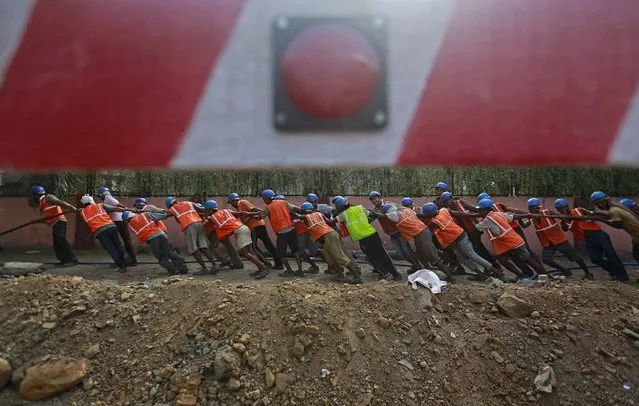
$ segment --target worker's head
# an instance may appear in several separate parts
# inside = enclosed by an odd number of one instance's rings
[[[422,216],[427,217],[433,217],[437,215],[439,210],[436,204],[431,202],[432,203],[427,203],[422,206],[421,211]]]
[[[275,200],[287,200],[285,196],[283,195],[277,195],[272,199]]]
[[[569,214],[570,210],[570,208],[569,204],[567,200],[562,198],[560,198],[555,201],[555,208],[562,214]]]
[[[369,200],[371,201],[375,208],[381,208],[383,204],[383,201],[382,196],[379,192],[375,191],[371,191],[369,194]]]
[[[32,186],[30,189],[31,195],[29,201],[29,206],[32,207],[37,207],[39,203],[39,201],[42,196],[46,194],[45,189],[41,186]]]
[[[133,217],[136,215],[130,211],[124,211],[122,214],[122,221],[127,222]]]
[[[346,198],[338,195],[338,196],[333,197],[331,201],[334,205],[336,209],[340,212],[348,208],[348,202]]]
[[[204,204],[204,206],[206,213],[210,215],[211,214],[215,213],[218,209],[218,205],[216,201],[214,200],[207,200]]]
[[[273,190],[269,189],[266,189],[262,191],[260,195],[266,205],[270,204],[273,200],[275,196],[275,192]]]
[[[317,209],[319,201],[318,196],[314,193],[309,193],[307,196],[306,201],[312,205],[314,209]]]
[[[447,191],[448,191],[449,188],[447,184],[443,182],[438,182],[435,186],[435,194],[438,196]]]
[[[177,201],[174,197],[170,196],[168,196],[165,200],[165,205],[167,209],[170,209]]]
[[[541,200],[538,198],[533,197],[529,199],[527,203],[528,209],[530,213],[539,213],[541,209]]]
[[[133,207],[137,209],[141,209],[145,207],[147,204],[147,200],[141,196],[134,201]]]
[[[480,216],[484,217],[490,213],[493,209],[493,205],[494,205],[493,201],[489,199],[483,199],[478,202],[478,204],[477,208],[480,215]]]
[[[86,208],[86,206],[95,204],[95,202],[92,196],[87,194],[81,197],[81,204],[83,204]]]
[[[442,208],[452,208],[453,198],[453,196],[451,192],[445,192],[440,195],[439,203],[439,207]]]
[[[412,209],[414,207],[414,203],[411,197],[404,197],[401,201],[401,205],[404,207]]]
[[[394,205],[390,203],[385,203],[382,208],[382,212],[385,214],[396,211],[397,209]]]
[[[234,192],[229,194],[227,199],[227,203],[231,204],[232,207],[237,208],[240,200],[240,197],[238,193],[237,193]]]
[[[622,205],[630,209],[634,207],[637,204],[630,198],[624,198],[619,201],[619,203]]]
[[[491,199],[491,197],[488,193],[484,192],[481,192],[477,197],[477,202],[478,202],[485,199]]]
[[[314,207],[312,203],[308,202],[305,202],[300,205],[300,208],[303,213],[310,213],[314,211]]]
[[[110,194],[110,190],[108,188],[104,187],[100,187],[97,192],[97,195],[100,200],[104,201],[105,197]]]
[[[608,210],[611,206],[609,197],[603,192],[601,191],[596,191],[592,193],[591,198],[591,202],[598,208],[602,210]]]

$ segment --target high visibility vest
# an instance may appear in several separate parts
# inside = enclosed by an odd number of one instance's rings
[[[268,205],[269,213],[269,218],[273,231],[277,234],[284,230],[293,226],[293,220],[286,201],[280,200],[274,200]]]
[[[169,210],[178,221],[183,232],[189,225],[194,223],[201,222],[202,220],[199,214],[195,209],[194,203],[186,201],[182,201],[174,204]]]
[[[571,221],[567,221],[567,225],[574,236],[577,240],[584,240],[585,238],[584,231],[600,231],[601,229],[599,225],[595,222],[590,220],[573,220]],[[584,216],[585,214],[582,208],[574,208],[570,210],[570,216]]]
[[[499,203],[495,203],[492,208],[493,208],[493,211],[504,213],[506,213],[505,207],[503,204]],[[514,221],[510,222],[510,226],[513,228],[516,228],[520,226],[519,222],[516,220],[512,220]]]
[[[306,215],[306,220],[308,228],[308,232],[310,236],[312,241],[316,241],[322,237],[330,232],[334,231],[332,227],[327,224],[322,213],[314,212]]]
[[[396,212],[399,217],[399,222],[396,223],[397,228],[403,238],[407,241],[411,240],[420,233],[426,229],[426,225],[419,219],[414,211],[410,209],[403,210],[399,210]]]
[[[486,218],[490,219],[493,223],[497,225],[501,231],[499,235],[494,234],[489,228],[487,230],[493,250],[495,255],[500,255],[520,246],[525,243],[522,237],[514,230],[506,217],[502,212],[494,212],[489,213]]]
[[[551,245],[557,245],[567,241],[567,237],[560,228],[560,224],[556,219],[550,218],[531,218],[532,223],[542,246],[547,247]],[[540,210],[540,214],[544,215],[548,215],[550,214],[549,210]]]
[[[47,225],[51,225],[60,220],[66,220],[65,216],[61,213],[64,213],[59,205],[50,205],[46,200],[46,194],[40,197],[39,203],[41,212],[44,218],[45,217],[57,216],[44,221]]]
[[[142,213],[132,217],[129,221],[129,227],[134,233],[137,237],[141,243],[146,243],[149,237],[153,236],[153,235],[163,231],[159,224],[155,221],[146,213]]]
[[[454,220],[448,209],[444,208],[439,210],[438,215],[433,218],[431,222],[434,226],[434,233],[442,249],[444,249],[453,243],[464,233],[464,229],[457,224]]]
[[[367,211],[362,205],[348,207],[348,209],[342,212],[346,225],[347,229],[352,241],[358,241],[368,237],[376,233],[376,229],[370,224],[369,224]]]
[[[168,228],[167,227],[163,221],[158,221],[156,222],[158,226],[162,231],[166,233],[168,232]]]
[[[92,233],[94,233],[99,229],[105,226],[114,225],[114,224],[107,212],[106,212],[102,203],[98,204],[93,204],[89,205],[82,209],[81,208],[80,214],[82,218],[88,226]]]
[[[465,217],[461,217],[455,218],[456,223],[460,225],[465,231],[469,232],[473,232],[475,229],[475,225],[479,221],[474,217],[469,217],[463,216]],[[464,213],[469,213],[469,212],[460,201],[453,201],[457,212],[458,211]]]
[[[263,226],[266,224],[263,219],[254,217],[247,217],[242,217],[241,221],[251,230],[259,226]],[[240,200],[237,207],[238,211],[245,212],[249,212],[253,211],[256,207],[251,203],[247,200]]]
[[[234,233],[237,229],[243,225],[243,223],[235,217],[231,211],[227,209],[222,209],[224,210],[219,210],[209,217],[210,222],[212,223],[215,229],[218,240],[222,241],[230,235]]]
[[[294,220],[294,225],[296,233],[297,236],[304,234],[308,232],[308,228],[305,222],[300,220]]]

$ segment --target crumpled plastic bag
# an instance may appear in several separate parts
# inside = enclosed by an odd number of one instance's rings
[[[441,293],[441,288],[448,284],[444,281],[440,280],[436,273],[430,270],[422,269],[415,272],[408,276],[408,280],[412,285],[412,289],[418,289],[418,284],[428,288],[433,294]]]
[[[556,380],[554,371],[551,366],[546,365],[540,369],[538,374],[535,378],[534,381],[537,391],[548,393],[552,393],[553,387],[557,386],[556,385]]]

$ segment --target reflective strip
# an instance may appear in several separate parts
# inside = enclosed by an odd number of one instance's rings
[[[217,227],[221,228],[222,227],[228,222],[234,219],[235,217],[226,210],[222,210],[224,211],[220,211],[226,216],[226,219],[222,222],[220,223],[216,217],[215,216],[215,215],[212,216],[214,221],[217,223]]]
[[[191,206],[190,210],[185,211],[181,213],[174,207],[169,210],[172,212],[173,212],[176,218],[179,218],[189,213],[196,213],[196,211],[197,210],[193,209],[193,205],[191,203],[190,208]]]
[[[540,224],[542,220],[546,220],[550,225],[546,227],[540,228],[538,228],[536,222],[534,221],[533,220],[533,224],[537,233],[543,232],[559,225],[558,221],[552,224],[550,223],[550,219],[545,218],[541,218],[543,219],[538,220]],[[546,210],[541,210],[540,213],[545,215],[549,212]]]
[[[442,225],[440,221],[435,219],[433,219],[431,220],[437,224],[439,228],[434,233],[436,234],[443,230],[445,230],[453,221],[454,220],[449,220],[446,224]]]
[[[359,223],[366,222],[368,225],[368,219],[366,213],[364,213],[364,217],[356,221],[353,221],[349,218],[348,211],[345,211],[343,212],[346,219],[347,225],[351,225]],[[364,209],[359,209],[362,210]]]
[[[149,219],[146,214],[141,214],[146,223],[145,225],[138,230],[135,230],[135,228],[131,227],[135,233],[137,235],[138,235],[145,229],[150,226],[154,224],[155,222]]]
[[[400,220],[397,224],[398,226],[402,223],[412,218],[412,217],[416,217],[416,215],[414,211],[410,210],[401,210],[397,212],[399,216]],[[406,213],[406,215],[402,215],[405,213]]]
[[[93,219],[102,215],[106,215],[107,214],[103,207],[103,206],[98,205],[98,211],[96,214],[89,218],[86,218],[86,216],[85,211],[81,211],[82,218],[83,218],[86,223],[87,221],[87,223]]]
[[[508,233],[508,232],[513,230],[512,227],[505,228],[497,221],[493,219],[493,215],[497,215],[502,216],[507,223],[509,223],[507,217],[503,214],[500,212],[493,212],[487,216],[493,223],[499,227],[502,232],[503,233],[497,236],[494,236],[489,227],[487,230],[491,241],[502,237]]]

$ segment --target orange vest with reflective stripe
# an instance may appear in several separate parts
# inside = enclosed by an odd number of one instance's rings
[[[561,229],[560,224],[556,219],[550,218],[531,218],[532,223],[542,246],[547,247],[550,245],[557,245],[567,241],[567,237]],[[540,214],[546,215],[550,214],[549,210],[540,210]]]
[[[437,215],[431,220],[430,224],[434,226],[434,233],[443,250],[444,249],[456,241],[464,232],[463,228],[456,224],[448,209],[442,207]]]
[[[167,227],[163,221],[158,221],[156,222],[158,226],[162,231],[166,233],[168,232],[168,228]]]
[[[285,229],[293,226],[293,222],[291,214],[289,210],[287,202],[282,200],[274,200],[268,205],[269,213],[269,217],[272,229],[276,234]]]
[[[146,213],[142,213],[132,217],[129,221],[129,227],[136,235],[141,243],[146,243],[149,237],[162,231],[163,231],[159,224],[155,221]]]
[[[599,225],[596,222],[588,220],[574,220],[567,222],[569,228],[573,233],[574,237],[579,240],[584,240],[585,238],[584,231],[600,231],[601,229]],[[584,216],[584,209],[580,208],[574,208],[570,210],[570,215],[575,216]]]
[[[500,228],[501,234],[497,235],[493,234],[489,228],[487,230],[495,255],[501,255],[525,243],[522,237],[514,231],[511,225],[508,221],[505,215],[500,212],[494,212],[489,213],[486,217],[495,223]]]
[[[347,224],[341,223],[339,223],[339,234],[341,238],[345,238],[350,236],[350,234],[346,225]]]
[[[60,215],[50,219],[45,220],[46,225],[50,225],[60,220],[66,220],[65,216],[61,213],[64,213],[59,205],[50,205],[46,200],[46,195],[43,195],[40,199],[39,204],[40,202],[40,209],[43,217],[50,217],[58,214]]]
[[[254,217],[243,217],[241,220],[244,224],[248,226],[251,231],[256,227],[265,225],[266,224],[263,219]],[[255,207],[253,204],[246,200],[239,200],[237,210],[241,212],[251,212]]]
[[[222,241],[230,235],[234,233],[237,229],[243,225],[241,221],[235,217],[231,211],[227,209],[219,210],[209,217],[209,219],[215,229],[218,240]]]
[[[201,217],[194,207],[194,203],[185,201],[175,203],[169,210],[178,221],[183,232],[189,225],[194,223],[202,221]]]
[[[316,241],[325,235],[334,230],[333,228],[328,225],[325,221],[323,214],[318,212],[314,212],[306,215],[306,221],[308,228],[308,232],[310,236],[312,241]]]
[[[503,204],[499,203],[495,203],[493,206],[493,210],[497,212],[506,213],[505,207]],[[516,220],[512,220],[514,221],[510,222],[510,226],[513,228],[516,228],[520,226],[518,221]]]
[[[81,208],[80,214],[82,218],[88,226],[91,232],[95,233],[99,229],[105,226],[114,224],[107,212],[105,210],[102,203],[96,204],[89,205],[82,209]]]
[[[398,229],[402,237],[407,241],[413,238],[424,230],[426,229],[426,225],[417,217],[416,213],[412,210],[408,209],[409,210],[399,210],[396,212],[399,216],[399,222],[396,223]]]
[[[304,234],[308,232],[308,228],[305,222],[300,220],[294,220],[294,225],[296,233],[297,236]]]

